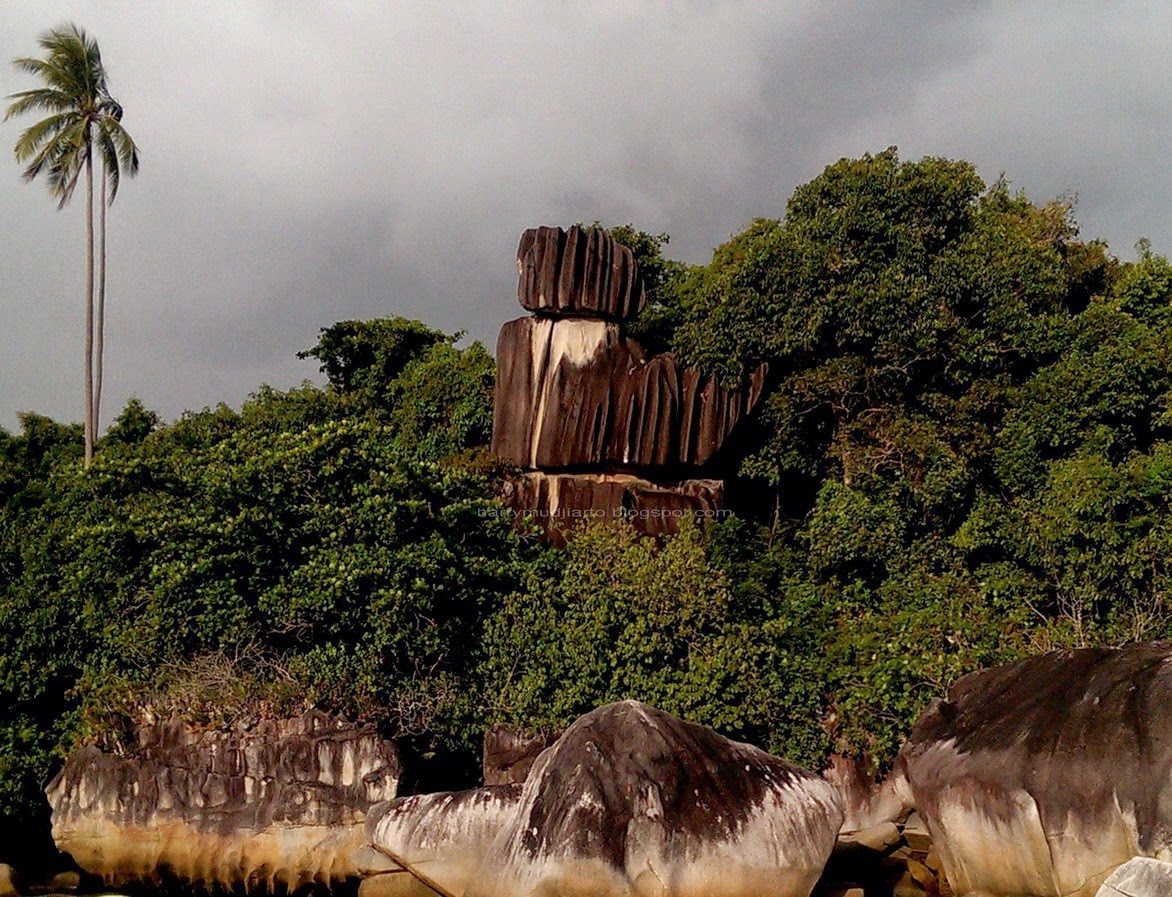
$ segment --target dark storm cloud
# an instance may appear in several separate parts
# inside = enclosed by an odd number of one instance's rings
[[[1038,200],[1078,191],[1083,229],[1125,253],[1145,233],[1164,251],[1172,194],[1161,160],[1169,157],[1170,41],[1155,5],[1070,3],[681,2],[674,0],[582,4],[466,3],[457,13],[433,3],[204,2],[148,4],[119,0],[6,0],[0,7],[0,61],[35,52],[35,34],[59,22],[76,19],[98,37],[129,127],[143,148],[143,176],[126,186],[112,212],[107,422],[132,393],[168,417],[223,400],[235,405],[263,381],[285,388],[317,373],[294,355],[314,342],[318,329],[343,318],[401,314],[493,344],[499,324],[516,315],[513,253],[519,231],[533,224],[600,220],[671,232],[673,253],[695,262],[756,215],[779,216],[792,189],[838,158],[899,145],[905,158],[936,154],[973,159],[988,180],[1002,171]],[[80,406],[82,220],[80,204],[57,214],[42,187],[22,185],[12,162],[0,165],[0,425],[12,428],[20,408],[76,420]],[[7,66],[0,73],[4,95],[28,85]],[[0,148],[12,145],[21,123],[0,126]]]

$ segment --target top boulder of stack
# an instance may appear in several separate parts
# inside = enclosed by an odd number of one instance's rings
[[[566,317],[600,317],[618,321],[629,320],[639,313],[645,302],[645,291],[631,249],[613,240],[601,227],[583,228],[576,224],[567,231],[561,228],[543,227],[528,229],[522,234],[517,255],[519,277],[518,300],[527,310],[544,315]]]

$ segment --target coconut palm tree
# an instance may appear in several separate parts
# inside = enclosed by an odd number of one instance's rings
[[[85,318],[86,322],[85,353],[85,464],[90,465],[100,408],[105,292],[105,209],[116,196],[122,173],[133,175],[138,171],[138,148],[121,124],[122,108],[110,95],[98,44],[74,23],[41,34],[37,44],[45,51],[43,58],[22,58],[15,61],[16,68],[40,78],[44,86],[12,94],[4,119],[30,112],[48,112],[48,116],[25,130],[18,139],[14,151],[18,162],[27,164],[22,176],[31,182],[44,172],[50,192],[63,208],[69,201],[84,171],[86,186],[86,222],[87,244]],[[94,155],[101,171],[100,264],[97,309],[97,346],[95,351],[95,304]]]

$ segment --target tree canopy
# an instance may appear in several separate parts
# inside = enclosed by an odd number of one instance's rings
[[[664,259],[667,238],[627,229],[626,237],[653,276],[651,301],[635,330],[733,384],[761,360],[771,365],[764,409],[727,465],[738,472],[728,489],[740,516],[650,541],[617,524],[588,529],[558,551],[505,524],[495,505],[500,472],[487,453],[494,367],[483,347],[404,319],[337,323],[306,354],[322,364],[329,386],[260,391],[239,411],[209,408],[167,424],[133,402],[105,435],[99,460],[85,473],[77,428],[25,414],[20,434],[0,434],[0,806],[10,821],[28,817],[60,753],[84,738],[113,738],[142,712],[179,712],[208,724],[317,706],[373,721],[426,752],[453,750],[472,758],[481,729],[502,720],[528,728],[558,728],[602,701],[638,697],[816,767],[834,750],[887,763],[920,709],[962,673],[1048,648],[1172,637],[1169,601],[1172,528],[1172,265],[1144,244],[1131,262],[1079,237],[1069,202],[1034,203],[1002,181],[986,186],[968,163],[939,159],[904,162],[891,150],[835,164],[795,193],[782,218],[756,220],[695,267]]]

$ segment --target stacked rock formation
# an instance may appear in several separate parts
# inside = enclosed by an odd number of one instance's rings
[[[334,885],[361,875],[355,857],[365,843],[363,828],[367,808],[396,795],[401,772],[398,750],[370,728],[359,728],[316,711],[296,719],[263,721],[251,728],[232,731],[204,731],[175,720],[140,726],[128,751],[110,754],[92,745],[74,753],[48,787],[54,841],[86,871],[100,876],[111,886],[177,884],[210,891],[218,888],[231,892],[290,892],[307,885]]]
[[[674,532],[684,515],[716,511],[723,502],[723,483],[713,475],[712,464],[734,428],[750,412],[760,396],[766,372],[764,365],[751,374],[744,389],[730,391],[696,370],[683,367],[671,354],[651,355],[636,341],[625,335],[623,325],[641,311],[647,297],[631,250],[615,241],[600,228],[542,228],[526,230],[518,248],[518,302],[534,315],[507,323],[498,337],[497,376],[492,453],[527,470],[507,496],[514,511],[534,518],[555,536],[577,521],[594,517],[629,517],[644,533]]]

